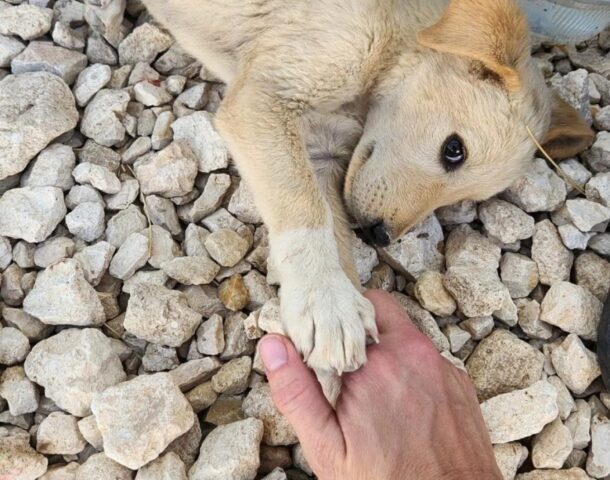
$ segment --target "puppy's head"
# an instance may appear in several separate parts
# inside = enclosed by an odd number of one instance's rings
[[[465,199],[482,200],[502,191],[523,175],[535,152],[535,146],[527,131],[528,126],[552,156],[563,159],[584,150],[593,141],[593,134],[575,110],[550,93],[541,74],[531,59],[527,18],[513,0],[453,0],[441,20],[418,34],[420,53],[402,58],[382,80],[374,93],[363,136],[354,153],[346,178],[345,191],[346,202],[352,214],[374,243],[384,246],[414,226],[439,207]]]

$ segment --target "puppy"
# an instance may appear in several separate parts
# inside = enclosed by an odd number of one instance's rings
[[[464,199],[483,200],[501,191],[522,175],[536,150],[527,132],[526,125],[556,159],[568,157],[588,147],[594,135],[573,109],[551,95],[531,58],[527,19],[514,0],[193,0],[143,0],[154,17],[176,37],[181,46],[229,85],[228,92],[216,117],[216,126],[223,136],[269,230],[272,260],[281,281],[282,318],[287,332],[309,365],[324,379],[325,393],[334,401],[339,390],[332,376],[359,368],[365,361],[366,336],[377,337],[373,307],[361,294],[351,256],[344,204],[374,245],[387,246],[438,208]],[[323,172],[319,183],[314,169]],[[348,169],[342,182],[342,168]]]

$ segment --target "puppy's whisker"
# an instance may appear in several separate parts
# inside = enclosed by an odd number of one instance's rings
[[[552,157],[548,154],[544,148],[538,141],[532,131],[528,125],[526,125],[526,129],[529,135],[534,143],[538,149],[553,166],[557,172],[564,180],[567,183],[579,192],[585,196],[585,192],[582,187],[582,186],[573,181],[570,177],[567,176],[563,170]]]

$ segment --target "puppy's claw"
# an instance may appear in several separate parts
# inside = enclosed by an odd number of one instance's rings
[[[367,336],[367,340],[370,340],[370,343],[378,344],[380,343],[379,336],[379,335],[376,329],[374,331],[367,328],[366,332]],[[368,341],[367,344],[369,343]]]
[[[324,395],[332,407],[335,408],[340,394],[342,382],[341,377],[332,371],[326,370],[316,369],[315,372],[317,378],[322,388]]]

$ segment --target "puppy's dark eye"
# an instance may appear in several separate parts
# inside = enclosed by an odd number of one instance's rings
[[[463,142],[460,136],[455,133],[447,138],[441,150],[441,161],[444,167],[447,171],[451,171],[460,167],[467,159],[467,152]]]

